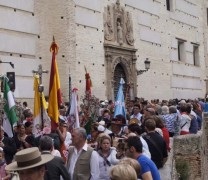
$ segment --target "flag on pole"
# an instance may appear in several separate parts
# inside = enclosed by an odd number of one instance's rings
[[[126,113],[125,104],[123,90],[123,84],[125,84],[125,82],[123,78],[122,79],[121,77],[120,82],[118,93],[116,99],[114,113],[114,117],[116,117],[116,115],[122,114],[126,119]]]
[[[77,101],[78,97],[77,93],[78,89],[74,88],[72,91],[71,106],[69,115],[70,115],[71,122],[73,123],[73,128],[78,128],[80,127],[79,116],[78,109],[78,105]]]
[[[42,123],[41,116],[41,101],[40,97],[41,98],[40,94],[41,92],[38,91],[39,81],[39,77],[40,76],[36,75],[34,77],[34,107],[33,124],[33,134],[34,132],[35,136],[39,136],[38,135],[41,130],[42,125],[43,127]],[[43,117],[44,123],[49,123],[50,121],[47,114],[46,109],[47,109],[47,105],[44,94],[42,91],[42,102]]]
[[[59,121],[59,107],[62,102],[60,86],[60,82],[58,68],[56,61],[56,55],[58,52],[58,47],[55,41],[54,37],[53,36],[53,41],[51,45],[50,50],[52,53],[52,59],[50,77],[49,91],[48,114],[51,119],[51,128],[52,130],[56,129],[57,126]]]
[[[13,136],[13,132],[12,128],[14,123],[18,121],[18,116],[17,118],[15,108],[16,108],[15,104],[15,101],[12,93],[9,86],[8,81],[6,77],[4,77],[3,82],[4,80],[3,86],[4,84],[4,99],[6,102],[6,104],[4,106],[4,110],[6,114],[7,118],[4,119],[5,122],[3,122],[4,131],[11,137]]]
[[[85,73],[86,83],[86,95],[90,97],[91,97],[92,92],[91,91],[92,83],[89,73],[87,71],[86,67],[85,68],[84,66],[85,70],[86,75]]]

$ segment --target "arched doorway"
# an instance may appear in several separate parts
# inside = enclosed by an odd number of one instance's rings
[[[124,79],[125,83],[123,86],[123,90],[124,96],[125,98],[126,93],[127,81],[126,74],[124,68],[123,68],[121,63],[118,63],[115,68],[114,73],[114,100],[115,100],[119,89],[120,81],[121,77]]]

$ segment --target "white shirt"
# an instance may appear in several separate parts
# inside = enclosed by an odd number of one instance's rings
[[[120,160],[118,159],[116,159],[116,153],[117,155],[116,148],[112,147],[111,148],[111,152],[109,156],[107,158],[108,161],[110,162],[111,166],[109,166],[106,164],[104,164],[104,160],[103,157],[101,157],[98,153],[99,158],[99,162],[100,174],[99,180],[106,180],[110,179],[109,175],[110,171],[113,166],[114,165],[118,164]]]
[[[61,156],[60,152],[56,149],[52,149],[54,150],[50,153],[53,155],[58,157],[62,157]]]
[[[139,113],[135,115],[136,114],[131,115],[130,118],[130,119],[135,118],[139,120],[138,126],[139,125],[141,125],[141,119],[142,115],[139,111]]]
[[[71,137],[72,139],[71,134],[72,133],[68,132],[67,131],[66,136],[64,143],[67,149],[69,149],[69,145],[70,146],[72,142]]]
[[[182,114],[181,117],[180,128],[181,126],[181,131],[189,132],[190,124],[191,126],[191,118],[186,114]]]
[[[90,169],[91,173],[90,171],[91,176],[90,180],[98,180],[99,178],[100,171],[99,168],[99,159],[98,155],[96,151],[93,151],[91,155],[90,162]],[[82,151],[87,151],[87,148],[88,146],[89,145],[85,144],[82,149],[78,152],[76,148],[74,146],[74,151],[72,156],[71,158],[69,169],[69,173],[71,177],[71,180],[73,180],[73,174],[74,170],[77,160],[79,157]]]

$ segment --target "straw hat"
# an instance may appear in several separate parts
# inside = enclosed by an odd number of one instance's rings
[[[138,124],[139,122],[140,121],[136,118],[131,118],[129,122],[129,124]]]
[[[126,124],[126,120],[124,116],[120,114],[119,115],[115,115],[117,116],[111,120],[111,125],[114,125],[112,124],[116,125],[125,126]]]
[[[41,155],[41,153],[37,147],[31,147],[33,148],[28,148],[20,151],[16,153],[15,157],[15,161],[5,167],[6,171],[18,171],[32,168],[37,167],[41,165],[45,164],[50,161],[55,157],[53,155],[47,154]]]

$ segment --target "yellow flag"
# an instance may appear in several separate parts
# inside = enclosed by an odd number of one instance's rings
[[[35,131],[41,130],[42,125],[41,116],[41,104],[40,97],[41,93],[38,90],[39,81],[39,77],[40,76],[36,75],[34,77],[34,112],[33,119],[34,129],[34,133],[38,133]],[[44,122],[45,122],[48,120],[47,111],[46,113],[47,105],[44,94],[42,91],[42,102]]]

